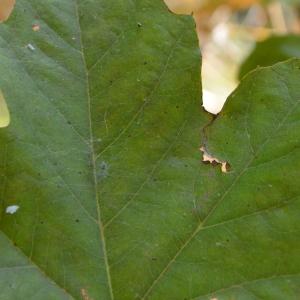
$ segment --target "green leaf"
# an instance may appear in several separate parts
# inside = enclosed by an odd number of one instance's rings
[[[257,71],[248,76],[229,100],[223,113],[215,120],[201,109],[199,75],[200,56],[191,18],[175,16],[168,12],[162,1],[88,0],[84,1],[58,0],[18,1],[10,21],[0,27],[0,84],[11,112],[11,125],[0,131],[0,198],[2,207],[0,245],[0,299],[130,299],[209,299],[216,295],[221,299],[255,299],[296,299],[299,294],[299,187],[299,138],[300,62],[295,60]],[[231,172],[224,174],[219,168],[201,163],[200,147],[203,143],[208,152],[231,165]],[[18,211],[11,215],[5,212],[8,205],[19,205]],[[36,32],[30,27],[38,22],[40,30]]]
[[[246,60],[245,60],[240,68],[240,72],[239,77],[241,78],[245,76],[249,72],[253,70],[259,66],[263,67],[270,66],[276,63],[287,60],[291,58],[300,58],[300,36],[296,35],[286,35],[282,36],[274,36],[269,38],[262,42],[257,43],[255,48]]]
[[[161,274],[158,281],[153,286],[152,299],[182,299],[186,297],[190,299],[265,299],[299,299],[300,261],[298,256],[300,245],[299,241],[300,181],[299,177],[300,159],[299,121],[300,115],[300,88],[299,84],[300,68],[300,60],[292,60],[267,68],[263,68],[249,74],[229,99],[224,109],[211,126],[207,127],[205,131],[206,149],[221,160],[229,162],[231,166],[231,172],[226,174],[206,171],[202,176],[210,176],[211,186],[206,185],[205,192],[200,199],[200,203],[205,201],[204,195],[212,201],[211,206],[198,225],[185,241]]]

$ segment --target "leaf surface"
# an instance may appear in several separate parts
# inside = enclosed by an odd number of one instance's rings
[[[299,110],[300,88],[298,83],[300,62],[295,60],[251,73],[232,96],[223,113],[215,120],[201,110],[199,77],[200,55],[191,18],[172,15],[160,0],[143,1],[103,0],[73,1],[69,0],[45,1],[18,1],[14,12],[9,21],[0,27],[1,74],[0,83],[11,112],[11,125],[0,132],[0,194],[2,207],[0,245],[2,250],[0,256],[0,299],[209,299],[215,294],[222,298],[254,299],[258,295],[272,299],[284,295],[293,300],[299,293],[299,196]],[[231,164],[231,171],[224,175],[218,167],[202,164],[199,148],[203,144],[210,153]],[[4,212],[8,205],[19,205],[19,210],[10,216]],[[40,25],[38,32],[31,29],[34,24]]]

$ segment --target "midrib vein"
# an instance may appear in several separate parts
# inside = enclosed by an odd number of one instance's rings
[[[92,123],[91,104],[90,90],[89,79],[89,74],[85,57],[83,43],[82,38],[82,34],[80,22],[78,4],[78,0],[74,0],[76,17],[77,21],[78,29],[82,60],[84,66],[86,77],[86,93],[88,105],[89,128],[90,138],[90,147],[92,159],[93,175],[94,184],[95,192],[96,207],[97,207],[98,222],[100,237],[102,244],[101,246],[102,248],[104,259],[107,278],[110,295],[111,299],[114,299],[111,281],[110,271],[107,254],[105,237],[104,232],[104,228],[102,223],[101,216],[99,201],[98,191],[98,187],[96,171],[96,157],[94,148],[93,135]]]

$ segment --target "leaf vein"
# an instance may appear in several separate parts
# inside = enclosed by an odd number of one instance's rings
[[[200,223],[197,227],[183,244],[178,250],[170,261],[166,265],[156,278],[142,297],[142,299],[146,299],[150,294],[153,290],[153,289],[162,278],[168,271],[171,266],[187,246],[202,229],[205,228],[204,226],[208,221],[219,206],[234,187],[247,170],[248,168],[255,159],[258,153],[261,152],[271,139],[273,137],[274,133],[278,131],[282,127],[283,127],[285,123],[288,119],[291,114],[297,107],[300,101],[298,100],[291,108],[286,114],[275,130],[268,137],[261,145],[257,151],[245,165],[241,171],[236,177],[231,184],[224,193],[223,195],[216,203],[205,218],[202,223]]]
[[[89,77],[86,60],[85,58],[83,45],[81,28],[79,15],[78,0],[74,0],[76,16],[77,18],[79,32],[81,48],[82,60],[85,67],[86,77],[86,91],[88,103],[89,120],[90,142],[90,148],[92,156],[93,172],[94,183],[95,191],[95,197],[97,209],[98,219],[98,223],[101,241],[102,241],[102,249],[104,257],[106,272],[109,290],[111,299],[113,300],[114,298],[111,280],[110,269],[108,260],[104,230],[101,218],[100,207],[98,192],[98,187],[96,171],[96,157],[94,148],[94,144],[92,124],[91,103],[90,90]]]

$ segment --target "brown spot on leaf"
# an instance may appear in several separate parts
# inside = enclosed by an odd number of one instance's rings
[[[81,291],[81,295],[83,300],[92,300],[94,299],[90,298],[88,294],[86,289],[84,288],[82,288]]]
[[[226,173],[230,171],[230,165],[228,162],[224,161],[222,161],[208,153],[204,146],[200,148],[200,150],[203,154],[203,159],[201,160],[205,163],[211,164],[215,166],[218,165],[222,166],[221,167],[221,171],[224,173]]]
[[[3,22],[7,20],[11,14],[15,5],[15,0],[1,0],[0,3],[0,22]]]
[[[40,25],[38,24],[33,24],[32,26],[32,30],[35,32],[39,31],[40,29]]]

